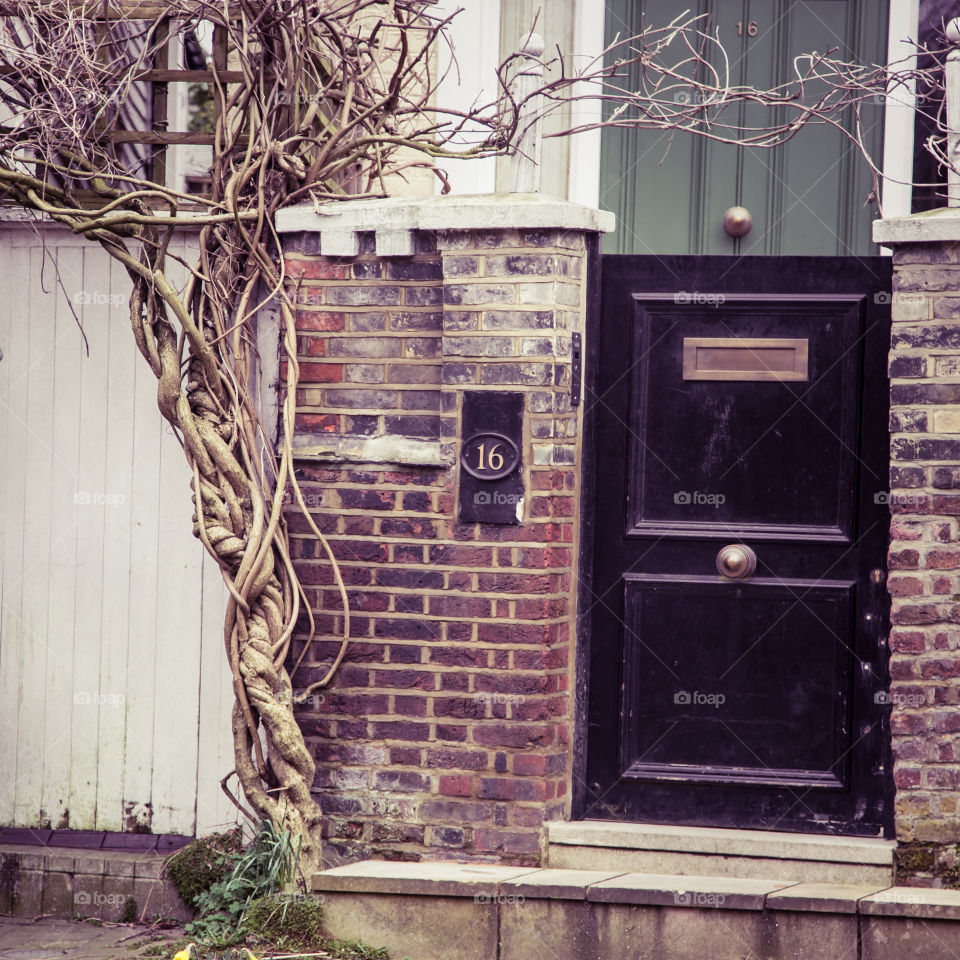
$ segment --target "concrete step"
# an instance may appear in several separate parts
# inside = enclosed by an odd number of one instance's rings
[[[387,948],[393,956],[421,960],[611,960],[741,960],[745,957],[784,960],[957,960],[960,946],[960,891],[896,887],[879,884],[838,884],[754,878],[655,875],[601,870],[541,869],[471,863],[366,861],[314,874],[311,889],[322,898],[329,934]]]
[[[749,879],[771,877],[793,880],[851,884],[892,884],[895,842],[876,838],[847,837],[750,830],[740,830],[586,820],[547,823],[547,862],[550,867],[677,875],[725,876]]]

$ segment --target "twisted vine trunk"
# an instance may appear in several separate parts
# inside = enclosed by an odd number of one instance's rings
[[[201,262],[183,294],[178,294],[163,273],[163,252],[169,239],[152,228],[145,230],[139,259],[132,258],[116,240],[99,238],[108,251],[123,262],[135,284],[129,312],[137,346],[158,379],[158,408],[180,437],[193,476],[194,532],[219,565],[230,594],[224,625],[224,640],[236,699],[232,713],[235,767],[245,797],[255,814],[290,832],[301,844],[301,869],[305,875],[322,866],[321,811],[310,793],[316,767],[294,715],[293,685],[285,665],[300,607],[300,588],[291,563],[283,510],[284,494],[289,483],[303,507],[290,462],[297,370],[294,316],[272,262],[252,255],[229,236],[243,227],[205,226],[200,234]],[[284,441],[278,455],[265,436],[253,405],[258,364],[250,323],[236,321],[249,315],[253,294],[266,268],[280,299],[289,382],[282,407]],[[174,314],[186,347],[186,377],[182,375],[181,349],[170,313]]]

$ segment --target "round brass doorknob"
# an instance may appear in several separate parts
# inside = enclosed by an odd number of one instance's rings
[[[723,226],[728,235],[732,237],[741,237],[747,234],[750,230],[752,226],[752,216],[746,208],[742,206],[732,206],[726,210],[723,216]]]
[[[724,547],[718,552],[716,564],[718,571],[723,577],[730,579],[744,579],[752,575],[756,568],[757,562],[756,554],[750,547],[743,544],[732,544]]]

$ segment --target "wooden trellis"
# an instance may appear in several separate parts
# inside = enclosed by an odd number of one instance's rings
[[[154,182],[166,185],[169,147],[179,145],[214,145],[214,133],[169,129],[170,84],[215,83],[225,84],[244,82],[245,76],[242,71],[228,69],[228,33],[222,24],[214,24],[211,68],[204,69],[185,69],[170,65],[177,62],[176,43],[181,35],[174,25],[192,12],[203,15],[203,5],[197,4],[193,12],[190,4],[180,4],[174,9],[167,3],[150,0],[83,0],[74,5],[77,12],[103,30],[107,21],[155,22],[155,36],[165,42],[155,43],[151,66],[130,79],[151,84],[147,99],[149,106],[149,118],[143,129],[130,128],[130,116],[124,117],[123,127],[103,131],[104,138],[115,144],[136,144],[147,148],[146,176]],[[15,17],[29,4],[0,2],[0,16]],[[213,97],[214,127],[221,108],[220,98]],[[13,72],[10,67],[0,67],[0,75]]]

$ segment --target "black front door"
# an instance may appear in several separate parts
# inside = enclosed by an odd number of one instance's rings
[[[890,269],[889,258],[648,257],[604,256],[593,388],[595,498],[592,536],[594,556],[588,598],[589,685],[585,788],[578,812],[588,818],[871,835],[889,833],[892,817],[886,700],[887,393]]]

